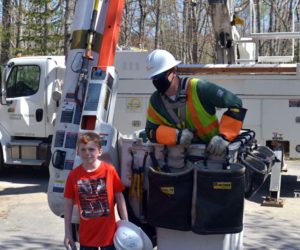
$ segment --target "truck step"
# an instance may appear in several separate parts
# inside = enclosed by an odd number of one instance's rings
[[[10,146],[36,146],[40,145],[43,141],[41,140],[13,140],[7,145]]]
[[[4,164],[11,165],[21,165],[36,166],[40,166],[44,163],[46,162],[44,160],[40,160],[24,159],[10,159]]]

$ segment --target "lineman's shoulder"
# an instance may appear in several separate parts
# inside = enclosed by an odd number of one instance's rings
[[[154,103],[157,102],[158,99],[160,99],[160,95],[158,91],[156,91],[151,95],[150,99],[150,103]]]
[[[202,91],[214,89],[221,88],[221,87],[214,83],[210,82],[206,80],[201,79],[197,79],[197,90],[201,90]]]

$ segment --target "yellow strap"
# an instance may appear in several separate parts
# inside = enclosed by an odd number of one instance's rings
[[[71,49],[85,49],[86,45],[86,38],[88,31],[89,30],[75,30],[74,32],[73,30],[72,36]],[[92,49],[95,52],[99,52],[102,39],[103,34],[97,33],[95,35],[95,41],[100,41],[98,42],[93,44]]]

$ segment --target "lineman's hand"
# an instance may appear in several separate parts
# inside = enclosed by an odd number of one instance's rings
[[[178,143],[178,144],[183,145],[187,145],[191,144],[192,140],[194,137],[193,131],[192,133],[189,129],[184,129],[182,130],[176,135],[179,136],[178,141],[177,139]]]
[[[218,135],[215,135],[210,141],[207,147],[207,152],[212,155],[219,156],[224,156],[226,153],[226,149],[229,143],[229,141],[228,141],[222,137]]]

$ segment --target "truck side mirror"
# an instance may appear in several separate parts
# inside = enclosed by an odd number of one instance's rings
[[[8,105],[12,103],[12,101],[7,101],[6,96],[7,98],[6,87],[6,77],[8,70],[8,69],[12,68],[15,64],[14,62],[10,62],[10,63],[1,67],[1,81],[0,98],[0,103],[3,105]],[[3,67],[3,71],[2,73],[2,69]]]

